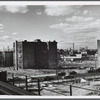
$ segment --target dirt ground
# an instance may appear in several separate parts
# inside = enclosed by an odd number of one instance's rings
[[[63,84],[58,84],[57,86],[57,84],[52,87],[53,88],[48,87],[49,90],[52,89],[50,90],[55,91],[59,93],[52,92],[44,89],[41,91],[41,95],[46,96],[70,96],[70,87],[66,85],[68,84],[62,85]],[[72,87],[72,96],[99,96],[100,94],[100,92],[98,92],[87,90],[74,87]],[[88,83],[77,83],[76,85],[76,83],[71,86],[77,86],[83,88],[91,89],[92,90],[96,90],[100,91],[100,81],[93,81],[95,82],[91,81],[89,86]]]
[[[15,76],[27,76],[25,75],[30,76],[42,75],[47,74],[52,74],[56,73],[56,70],[51,70],[53,69],[47,70],[49,69],[42,69],[40,70],[36,69],[38,70],[31,69],[27,69],[21,70],[23,69],[15,70],[11,67],[6,67],[8,68],[0,68],[0,71],[7,71],[8,75],[8,79],[10,76],[10,78],[12,77],[12,73],[14,73]],[[60,84],[50,84],[50,86],[43,88],[42,92],[41,90],[41,95],[44,96],[69,96],[70,94],[70,87],[68,85],[72,83],[64,83],[64,84],[63,86],[61,82]],[[100,95],[100,92],[91,91],[83,89],[72,87],[72,95],[75,96],[96,96]],[[93,89],[91,90],[96,90],[100,91],[100,81],[91,81],[89,86],[88,82],[84,83],[75,83],[71,86],[78,86],[82,88]],[[86,69],[82,70],[75,69],[67,70],[69,69],[65,70],[63,70],[67,73],[72,70],[77,71],[79,73],[86,73]]]

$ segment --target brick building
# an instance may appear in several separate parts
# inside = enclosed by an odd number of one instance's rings
[[[55,68],[53,67],[57,66],[57,42],[56,41],[50,42],[49,40],[48,44],[47,48],[48,46],[48,54],[49,54],[48,56],[48,60],[49,64],[48,62],[50,68]]]
[[[35,62],[36,68],[48,68],[48,54],[47,43],[46,42],[42,42],[39,40],[35,40],[34,45],[35,43],[35,49],[34,47],[35,51],[34,54],[35,52],[35,60],[34,58]]]
[[[4,51],[2,52],[3,56],[3,67],[9,67],[13,66],[13,51]]]
[[[30,68],[34,69],[35,68],[39,69],[40,68],[52,68],[56,67],[57,63],[57,43],[56,41],[50,42],[42,42],[42,41],[38,39],[32,42],[29,42],[25,40],[26,41],[17,42],[19,41],[14,42],[13,46],[14,52],[14,64],[16,69],[20,68],[25,69]]]

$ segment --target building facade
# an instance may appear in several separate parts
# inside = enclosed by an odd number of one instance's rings
[[[50,42],[49,40],[48,45],[48,55],[49,53],[48,58],[48,62],[50,63],[48,63],[50,68],[55,68],[56,65],[57,67],[57,42],[56,41]]]
[[[15,69],[21,68],[22,69],[26,69],[30,68],[34,69],[34,68],[38,69],[43,68],[55,68],[57,65],[57,43],[56,41],[50,42],[42,42],[42,41],[38,39],[32,42],[25,41],[17,42],[19,41],[14,42],[13,46],[14,52],[14,63]]]
[[[36,68],[48,68],[48,64],[49,66],[48,61],[48,54],[47,43],[45,42],[40,41],[42,40],[37,40],[36,42],[36,39],[34,43],[35,45],[35,53],[34,51],[35,55],[35,62]]]
[[[4,51],[2,52],[3,56],[3,67],[9,67],[13,66],[13,51]]]

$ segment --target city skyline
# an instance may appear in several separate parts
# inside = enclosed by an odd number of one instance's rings
[[[100,39],[100,34],[99,36],[100,28],[100,10],[99,12],[100,6],[98,5],[54,5],[19,5],[14,6],[8,5],[3,5],[5,6],[0,5],[0,49],[1,49],[8,46],[13,47],[13,43],[15,40],[22,41],[24,40],[33,41],[36,39],[40,39],[43,41],[51,41],[56,40],[58,43],[58,48],[66,49],[71,47],[72,48],[73,46],[73,42],[75,45],[75,49],[82,47],[88,46],[90,48],[96,48],[97,40],[98,39]]]

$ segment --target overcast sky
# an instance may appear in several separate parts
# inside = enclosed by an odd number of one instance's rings
[[[30,6],[25,5],[21,6],[10,6],[6,5],[4,6],[0,6],[0,49],[1,49],[8,46],[13,47],[13,41],[18,40],[25,40],[32,41],[35,39],[40,39],[43,41],[51,41],[56,40],[58,43],[58,48],[66,49],[72,47],[72,43],[75,43],[75,49],[82,47],[88,46],[90,48],[96,48],[96,45],[97,39],[100,39],[100,6],[98,5],[88,5],[90,6],[85,5],[83,6],[79,5],[75,6],[77,5],[68,6],[70,5],[64,6],[66,5],[59,6],[55,5],[45,6],[30,5]]]

